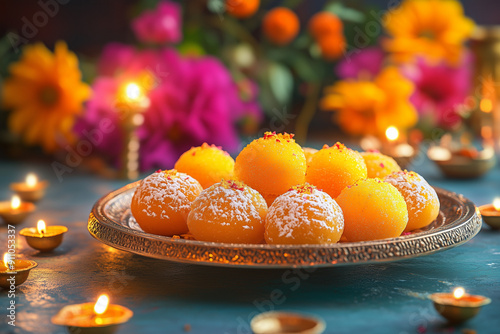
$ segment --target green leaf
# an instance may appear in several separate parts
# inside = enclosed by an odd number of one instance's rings
[[[332,13],[336,15],[341,19],[346,21],[350,21],[356,23],[360,23],[364,22],[365,18],[365,14],[357,10],[345,6],[339,2],[334,2],[326,6],[324,10]]]
[[[293,87],[293,76],[288,68],[278,63],[271,63],[269,67],[268,73],[268,77],[270,85],[271,90],[276,99],[279,104],[286,104],[290,99]]]

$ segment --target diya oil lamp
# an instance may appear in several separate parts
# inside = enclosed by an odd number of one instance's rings
[[[15,192],[21,199],[25,201],[34,202],[40,200],[45,195],[45,191],[48,185],[48,181],[38,181],[38,180],[35,174],[30,173],[26,177],[25,182],[13,183],[10,186],[11,190]]]
[[[393,126],[389,126],[385,132],[385,137],[382,141],[375,137],[367,137],[363,138],[360,144],[361,148],[365,151],[379,151],[383,154],[392,157],[402,169],[406,169],[409,165],[415,156],[416,152],[415,148],[406,141],[400,134],[399,130]]]
[[[453,293],[434,293],[429,298],[433,301],[435,309],[446,319],[451,323],[461,323],[476,316],[480,312],[481,307],[490,303],[491,299],[483,296],[466,294],[464,289],[458,286]]]
[[[0,288],[8,289],[12,286],[17,286],[23,284],[27,279],[29,275],[30,270],[36,267],[37,263],[33,261],[29,260],[13,260],[9,253],[5,253],[3,258],[3,262],[0,263]]]
[[[277,334],[279,333],[284,334],[319,334],[323,333],[326,327],[325,323],[322,319],[312,316],[297,313],[272,311],[260,314],[254,317],[251,321],[250,326],[254,334]]]
[[[122,129],[124,136],[121,160],[121,164],[120,177],[128,180],[137,179],[139,174],[139,156],[140,142],[137,133],[137,129],[144,121],[143,113],[148,106],[150,102],[145,93],[145,89],[135,82],[130,82],[120,88],[118,95],[118,100],[116,107],[120,112]]]
[[[133,316],[133,312],[129,309],[123,306],[113,304],[109,304],[109,297],[104,294],[99,296],[98,300],[94,303],[87,303],[64,306],[52,319],[52,323],[67,327],[70,333],[91,334],[109,334],[113,333],[118,329],[119,325],[125,323]]]
[[[496,197],[498,198],[495,198],[492,204],[490,204],[484,205],[479,207],[479,210],[485,223],[487,224],[494,229],[500,229],[500,197]]]
[[[19,196],[14,195],[10,202],[6,201],[0,202],[0,217],[8,224],[15,225],[21,223],[31,212],[35,210],[35,204],[28,202],[22,202]]]
[[[25,228],[20,231],[20,235],[24,236],[29,246],[33,248],[42,252],[47,252],[52,250],[58,247],[62,242],[63,238],[63,234],[68,231],[67,227],[63,226],[47,226],[43,220],[39,220],[36,228]]]

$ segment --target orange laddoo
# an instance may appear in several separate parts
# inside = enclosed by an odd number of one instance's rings
[[[160,235],[171,236],[177,234],[182,234],[188,232],[187,223],[187,217],[190,211],[192,203],[203,189],[197,180],[186,174],[177,172],[176,170],[170,170],[162,171],[160,170],[143,179],[133,195],[131,205],[131,211],[140,227],[146,232]]]
[[[397,188],[404,198],[406,202],[409,214],[409,220],[404,232],[407,232],[427,226],[437,218],[440,208],[440,201],[435,191],[422,176],[414,172],[404,171],[395,172],[383,179]]]
[[[233,179],[234,159],[220,147],[204,143],[198,147],[194,147],[182,154],[175,164],[174,168],[178,171],[189,175],[198,180],[204,189],[209,187],[214,184],[219,182],[223,179]]]
[[[231,15],[237,18],[246,18],[252,16],[258,9],[260,4],[260,0],[226,0],[226,11]]]
[[[367,167],[368,178],[374,178],[376,177],[382,179],[394,172],[401,171],[401,169],[397,162],[391,157],[383,154],[379,152],[374,151],[372,152],[362,152],[361,154],[364,160]]]
[[[224,180],[204,190],[193,203],[187,222],[190,232],[196,240],[229,243],[262,243],[264,239],[264,221],[267,211],[267,206],[263,197],[255,190],[241,182],[230,180],[228,181]]]
[[[342,210],[344,215],[344,235],[347,240],[351,242],[373,240],[396,237],[400,236],[406,227],[408,220],[408,211],[404,198],[393,185],[376,178],[369,178],[357,182],[351,186],[346,187],[336,199]]]
[[[344,220],[341,208],[328,194],[308,184],[292,187],[289,191],[279,196],[270,207],[266,217],[265,232],[265,239],[268,244],[326,244],[338,242],[341,238],[344,226]]]
[[[334,14],[326,11],[322,11],[311,17],[308,25],[308,29],[310,33],[314,38],[318,39],[325,36],[332,35],[341,34],[343,30],[343,24],[341,20]]]
[[[285,192],[293,186],[304,183],[306,170],[306,159],[302,148],[293,140],[293,134],[279,134],[266,132],[264,137],[254,140],[244,148],[236,158],[234,173],[236,179],[243,182],[263,195],[269,206],[275,198]]]
[[[307,168],[306,181],[307,182],[316,186],[329,194],[332,198],[336,198],[345,187],[355,183],[358,179],[363,179],[367,177],[367,167],[361,155],[356,151],[350,149],[337,142],[334,146],[330,147],[326,145],[321,150],[314,154]]]
[[[265,35],[269,40],[278,45],[286,45],[294,39],[298,33],[300,28],[300,22],[296,14],[290,9],[283,7],[276,7],[268,12],[263,18],[262,29]]]
[[[309,164],[312,157],[318,150],[313,148],[305,147],[303,149],[306,159],[306,163]]]

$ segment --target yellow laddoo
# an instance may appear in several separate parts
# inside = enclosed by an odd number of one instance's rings
[[[204,189],[209,187],[214,184],[219,182],[223,179],[233,179],[234,159],[220,147],[204,143],[198,147],[194,147],[182,154],[175,164],[174,168],[178,171],[189,175],[198,180]]]
[[[367,167],[362,157],[359,152],[349,149],[339,142],[329,148],[326,144],[321,150],[314,154],[307,168],[306,181],[307,182],[316,186],[329,194],[332,198],[336,198],[345,187],[354,183],[359,179],[363,179],[367,177]]]
[[[177,234],[182,234],[188,232],[187,223],[187,218],[191,208],[191,204],[203,189],[197,180],[186,174],[177,172],[176,170],[170,170],[162,171],[160,170],[144,178],[134,193],[131,204],[131,211],[140,227],[146,232],[160,235],[171,236]]]
[[[313,148],[308,147],[304,147],[303,149],[306,159],[306,163],[309,164],[312,157],[318,150]]]
[[[361,180],[350,186],[346,187],[336,199],[342,210],[344,215],[344,235],[347,240],[351,242],[373,240],[396,237],[400,236],[406,227],[408,220],[408,212],[404,198],[392,184],[384,182],[377,178],[370,178]]]
[[[215,184],[204,190],[193,203],[191,212],[189,214],[187,224],[191,233],[196,240],[227,243],[262,243],[264,239],[264,220],[267,213],[267,205],[263,197],[255,190],[247,186],[241,182],[230,180],[228,181],[224,180],[219,183]]]
[[[440,202],[435,191],[422,176],[414,172],[404,171],[395,172],[386,177],[384,181],[390,183],[397,188],[404,198],[406,202],[409,214],[409,220],[404,232],[407,232],[427,226],[437,218],[440,208]]]
[[[344,221],[342,211],[337,203],[326,193],[308,184],[292,187],[289,191],[279,196],[270,207],[266,217],[265,234],[265,239],[268,244],[328,244],[338,242],[342,235],[344,225]]]
[[[362,152],[361,154],[364,160],[367,167],[368,178],[374,178],[376,177],[382,179],[388,175],[394,172],[401,171],[401,169],[397,162],[391,157],[383,154],[379,152],[374,151],[372,152]]]
[[[243,149],[237,157],[235,163],[235,178],[243,182],[263,195],[270,206],[273,199],[285,192],[293,186],[304,183],[306,170],[306,159],[302,148],[297,144],[293,138],[293,134],[279,134],[266,132],[264,137],[254,140]]]

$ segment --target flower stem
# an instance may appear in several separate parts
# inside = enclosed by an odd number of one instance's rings
[[[316,111],[317,107],[321,84],[320,82],[308,82],[307,94],[305,102],[298,116],[295,126],[295,137],[298,143],[305,144],[307,139],[308,129],[311,121]]]

